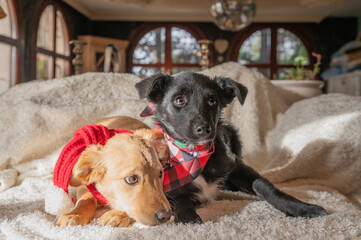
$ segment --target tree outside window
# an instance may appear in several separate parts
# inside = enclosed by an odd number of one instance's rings
[[[250,27],[247,32],[240,32],[232,46],[230,52],[230,59],[238,62],[264,74],[266,76],[271,79],[286,79],[289,73],[294,69],[296,64],[302,59],[305,68],[312,68],[313,60],[310,56],[315,49],[311,41],[304,32],[296,27],[271,24],[269,26],[265,25]]]
[[[195,34],[180,26],[171,24],[164,24],[157,27],[155,26],[139,32],[136,38],[137,40],[133,48],[131,46],[130,57],[130,66],[128,69],[133,73],[141,77],[147,77],[162,72],[173,74],[183,71],[200,71],[201,69],[199,64],[200,58],[200,47],[197,41],[205,36]]]

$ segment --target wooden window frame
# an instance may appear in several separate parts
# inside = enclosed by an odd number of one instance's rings
[[[70,24],[69,17],[66,13],[63,5],[54,0],[45,0],[35,12],[35,15],[33,27],[32,49],[31,74],[31,79],[36,79],[36,60],[37,52],[48,56],[53,59],[52,66],[52,70],[51,74],[49,78],[51,79],[55,78],[56,68],[56,59],[59,58],[65,60],[69,62],[68,72],[70,76],[72,72],[71,62],[72,56],[70,46],[69,49],[69,56],[63,55],[56,52],[56,29],[57,25],[56,18],[57,18],[56,13],[58,11],[60,12],[63,18],[66,25],[65,32],[66,36],[67,35],[69,42],[71,38],[69,28]],[[54,30],[53,35],[53,50],[48,50],[37,46],[37,38],[40,21],[42,15],[46,7],[50,5],[54,6],[53,7],[53,26]]]
[[[173,67],[178,67],[201,67],[200,64],[184,63],[172,63],[171,35],[171,28],[175,27],[186,31],[192,35],[197,41],[201,39],[207,39],[207,37],[200,28],[198,28],[195,24],[189,23],[162,23],[159,22],[155,23],[145,23],[140,26],[131,34],[130,39],[130,45],[127,52],[127,72],[132,74],[132,69],[134,66],[147,67],[154,67],[159,68],[164,67],[164,72],[170,74]],[[133,63],[133,57],[134,51],[139,41],[149,32],[158,28],[161,28],[164,27],[166,36],[165,41],[165,56],[164,63],[148,64],[137,64]],[[210,45],[210,66],[214,66],[214,52],[212,47]]]
[[[237,33],[237,34],[232,42],[228,52],[228,58],[232,61],[238,61],[238,57],[239,51],[244,42],[255,32],[261,30],[269,28],[271,31],[271,43],[270,56],[269,63],[252,63],[244,65],[251,68],[255,67],[260,68],[265,68],[270,70],[270,76],[266,76],[272,80],[274,76],[278,76],[278,70],[282,68],[294,68],[295,66],[291,64],[279,64],[277,61],[277,29],[282,28],[292,33],[297,37],[298,37],[306,49],[309,57],[309,64],[304,67],[312,70],[316,58],[312,57],[312,52],[318,52],[316,45],[312,37],[308,31],[298,24],[269,23],[254,23]]]
[[[15,23],[16,39],[11,38],[6,36],[0,35],[0,42],[10,45],[16,48],[15,70],[14,83],[15,84],[17,84],[23,82],[23,54],[22,47],[21,43],[23,38],[23,31],[20,30],[23,29],[23,16],[20,3],[19,0],[10,0],[15,16],[13,16],[15,21]]]

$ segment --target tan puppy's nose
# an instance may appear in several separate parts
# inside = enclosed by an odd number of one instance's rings
[[[168,211],[164,209],[160,210],[159,210],[154,214],[155,216],[155,218],[158,224],[164,223],[168,221],[168,219],[169,221],[172,215],[172,212],[170,211]]]

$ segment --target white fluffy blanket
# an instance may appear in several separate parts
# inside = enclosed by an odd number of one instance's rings
[[[89,73],[68,78],[45,81],[34,81],[16,86],[0,96],[0,238],[15,239],[196,239],[348,239],[361,237],[361,98],[339,95],[327,95],[300,101],[290,107],[293,97],[286,98],[283,92],[270,84],[263,76],[235,63],[227,63],[202,72],[207,75],[229,77],[248,86],[249,94],[243,107],[235,100],[225,111],[225,118],[231,121],[239,130],[243,143],[244,161],[285,191],[305,201],[321,205],[327,209],[330,215],[320,218],[308,219],[287,217],[260,199],[239,193],[222,192],[218,200],[205,206],[197,211],[205,222],[200,225],[171,224],[154,227],[135,225],[129,228],[116,228],[94,224],[61,228],[54,225],[54,216],[44,213],[44,194],[51,184],[52,170],[61,149],[71,137],[75,129],[105,116],[126,115],[138,118],[139,114],[146,105],[145,101],[138,100],[134,84],[141,79],[129,74]],[[151,118],[144,121],[152,126]]]

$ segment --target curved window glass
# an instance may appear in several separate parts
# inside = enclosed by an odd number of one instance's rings
[[[309,56],[310,49],[308,50],[301,39],[292,32],[282,27],[265,27],[252,32],[239,46],[238,53],[236,57],[238,62],[262,73],[272,79],[283,79],[287,78],[294,68],[296,64],[302,63],[306,68],[311,68],[311,62]]]
[[[16,15],[13,2],[10,0],[0,0],[0,5],[6,15],[0,19],[0,82],[0,94],[16,84],[17,80],[17,63],[18,47],[18,43]]]
[[[132,53],[132,58],[131,69],[133,73],[141,77],[147,77],[161,72],[165,72],[170,74],[182,71],[198,71],[201,69],[199,64],[200,58],[199,51],[200,53],[200,47],[195,36],[194,36],[189,32],[184,29],[174,26],[169,25],[156,28],[150,31],[145,32],[137,43]]]
[[[60,10],[54,5],[49,5],[44,8],[40,18],[37,32],[36,51],[36,79],[46,79],[66,77],[70,74],[70,52],[68,30],[65,20]]]

